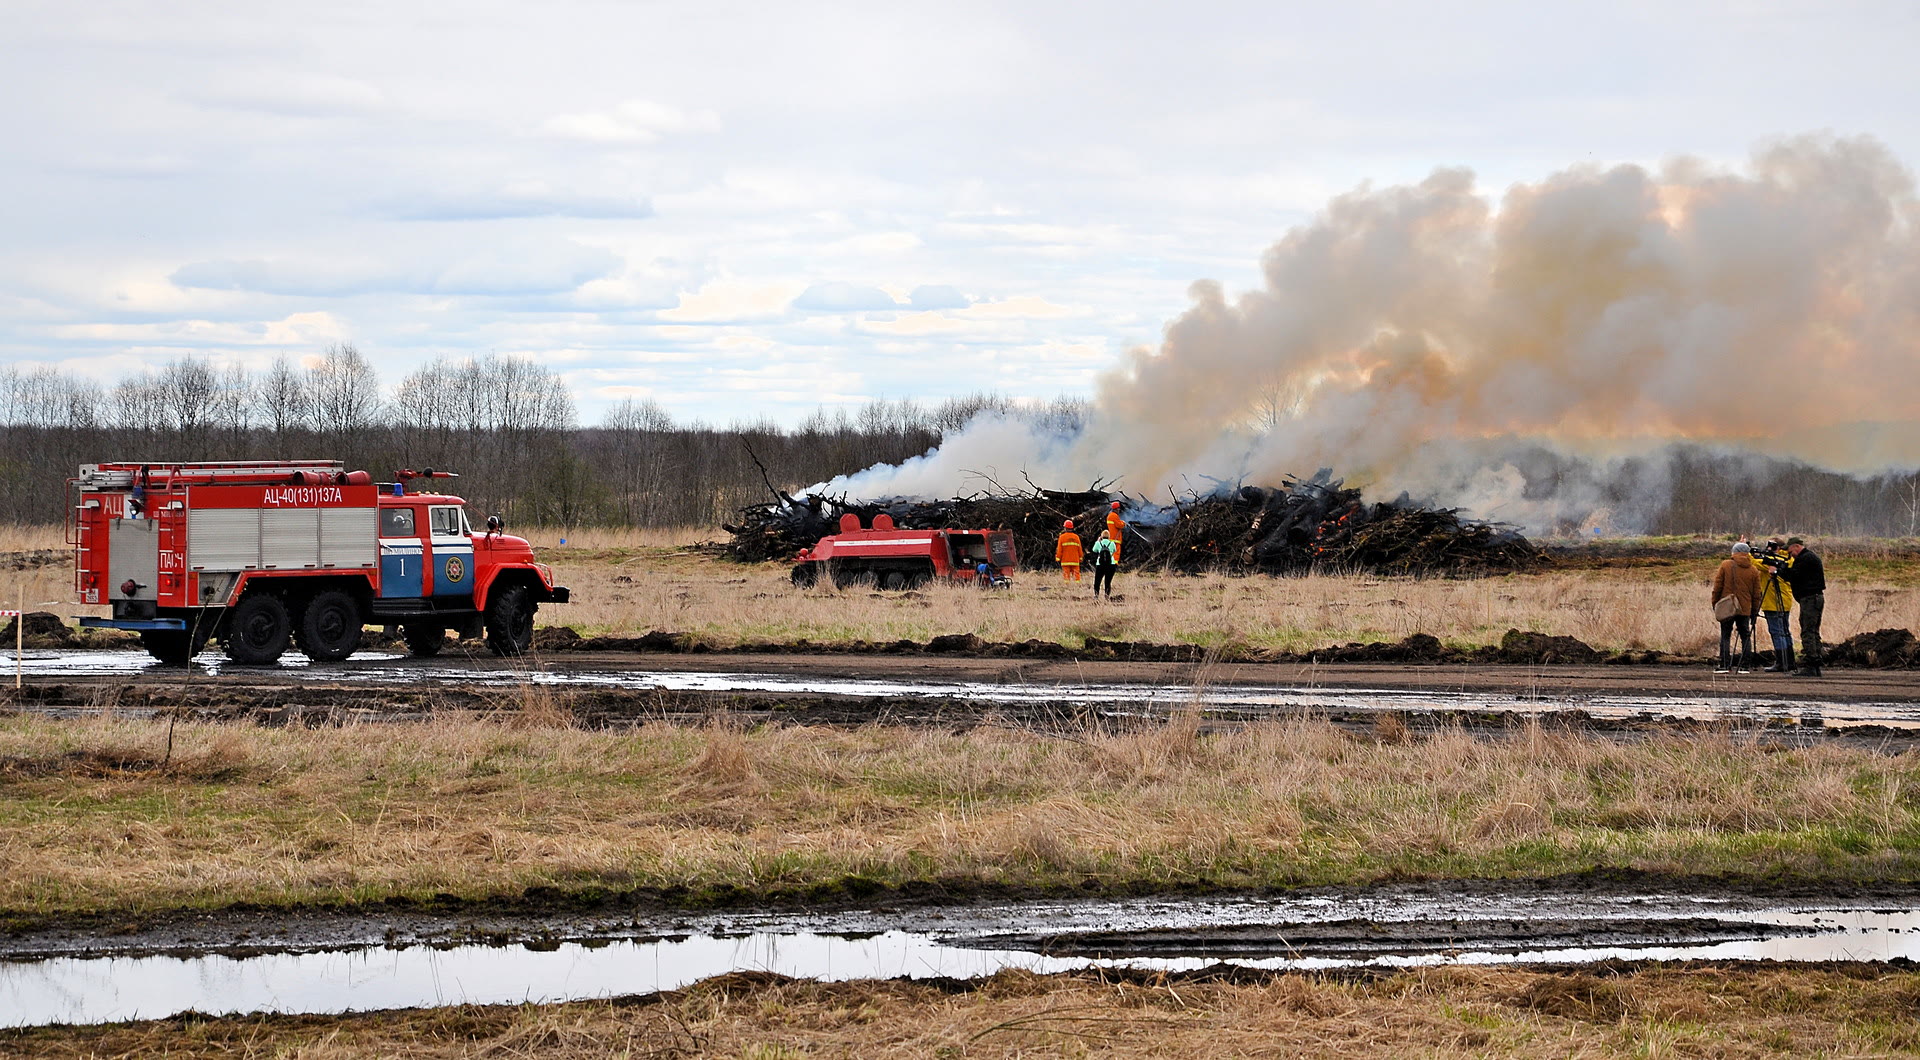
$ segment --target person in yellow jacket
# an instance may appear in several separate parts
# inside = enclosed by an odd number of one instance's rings
[[[1063,581],[1077,582],[1081,581],[1080,572],[1083,550],[1081,539],[1075,531],[1073,520],[1069,519],[1064,521],[1064,530],[1059,536],[1056,547],[1056,559],[1061,565]]]
[[[1121,506],[1120,501],[1111,502],[1110,509],[1106,517],[1106,530],[1114,543],[1113,552],[1113,560],[1115,564],[1119,563],[1123,533],[1127,525],[1122,519],[1119,513]]]
[[[1791,673],[1795,667],[1793,642],[1787,621],[1794,602],[1791,588],[1783,573],[1792,567],[1793,560],[1777,539],[1770,539],[1758,552],[1762,586],[1760,607],[1767,624],[1767,629],[1775,654],[1774,664],[1765,668],[1764,672]]]

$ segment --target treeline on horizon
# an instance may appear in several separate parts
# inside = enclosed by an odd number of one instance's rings
[[[982,410],[1039,417],[1063,432],[1079,428],[1089,407],[1065,397],[1035,410],[990,393],[957,397],[931,407],[907,399],[816,412],[791,429],[765,421],[720,426],[678,423],[657,401],[628,399],[610,409],[598,426],[580,427],[573,397],[559,377],[538,363],[510,357],[442,359],[407,375],[389,395],[371,362],[352,345],[337,345],[303,368],[284,356],[260,374],[186,357],[107,386],[59,369],[0,366],[0,523],[53,524],[65,520],[66,481],[82,463],[335,458],[385,481],[400,468],[454,470],[462,476],[452,487],[478,514],[499,513],[513,526],[719,526],[744,506],[771,500],[769,485],[788,490],[923,454]],[[1572,488],[1614,512],[1616,521],[1650,534],[1789,531],[1840,536],[1901,537],[1920,533],[1920,471],[1861,479],[1785,461],[1679,443],[1597,481],[1593,467],[1541,449],[1523,461],[1530,494]],[[1042,487],[1082,491],[1091,483],[1042,483]],[[1581,533],[1585,523],[1574,519],[1556,530]]]
[[[0,367],[0,524],[57,524],[65,519],[65,483],[83,463],[298,459],[340,460],[385,482],[401,468],[451,470],[461,477],[445,488],[464,497],[478,514],[500,513],[511,526],[717,526],[746,505],[772,499],[767,482],[790,491],[870,466],[919,456],[982,410],[1015,410],[1009,398],[977,393],[928,406],[909,400],[871,402],[856,409],[820,409],[789,430],[766,420],[718,426],[678,422],[656,401],[628,399],[610,409],[598,426],[580,427],[573,397],[555,373],[529,360],[499,356],[440,359],[404,377],[389,397],[375,367],[355,346],[339,344],[304,368],[284,356],[260,374],[186,357],[109,385],[57,369]],[[1078,401],[1062,399],[1029,414],[1046,415],[1066,429],[1077,427],[1084,408]]]

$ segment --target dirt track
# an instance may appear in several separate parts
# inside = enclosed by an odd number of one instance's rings
[[[752,673],[824,678],[880,679],[905,683],[964,682],[1070,687],[1100,685],[1237,685],[1282,688],[1364,688],[1443,692],[1489,692],[1521,697],[1635,696],[1772,697],[1795,700],[1920,703],[1920,671],[1829,669],[1822,679],[1775,674],[1714,675],[1705,664],[1605,665],[1470,665],[1145,662],[882,654],[713,653],[555,653],[519,661],[455,654],[429,659],[364,657],[324,670],[302,666],[258,667],[214,666],[215,672],[167,670],[146,665],[143,657],[127,652],[130,671],[98,672],[70,669],[28,680],[85,685],[238,685],[309,684],[336,674],[376,686],[385,670],[408,682],[418,677],[412,671],[483,671],[500,676],[618,671],[677,673]]]
[[[1412,732],[1452,724],[1498,733],[1535,716],[1572,729],[1629,736],[1658,732],[1738,731],[1770,741],[1838,741],[1895,753],[1920,745],[1920,673],[1903,670],[1833,670],[1822,680],[1769,674],[1715,675],[1700,665],[1473,665],[1124,662],[915,654],[552,653],[518,662],[460,653],[427,660],[374,652],[337,666],[233,667],[209,654],[192,670],[161,669],[136,652],[40,652],[31,657],[25,690],[0,689],[0,703],[51,711],[185,711],[195,716],[313,724],[422,718],[440,710],[525,710],[531,696],[593,728],[659,718],[691,722],[722,712],[734,718],[808,724],[1013,725],[1044,730],[1133,727],[1197,706],[1214,728],[1309,711],[1350,729],[1372,729],[1396,714]]]

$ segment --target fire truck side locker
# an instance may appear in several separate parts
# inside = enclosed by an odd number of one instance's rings
[[[304,498],[309,506],[271,507],[262,504],[263,486],[189,486],[188,491],[189,568],[194,572],[215,574],[262,570],[372,570],[375,566],[376,488],[371,486],[306,487],[307,494],[285,493],[288,505]],[[265,487],[268,496],[275,496],[273,487]]]

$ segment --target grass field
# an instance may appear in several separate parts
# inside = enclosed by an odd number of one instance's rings
[[[1758,880],[1920,880],[1920,757],[1832,747],[1756,747],[1728,737],[1675,737],[1628,743],[1532,728],[1512,740],[1486,741],[1457,731],[1413,739],[1392,726],[1358,737],[1311,718],[1202,736],[1192,715],[1148,732],[1053,736],[989,727],[962,732],[872,726],[858,729],[648,725],[626,733],[573,730],[559,714],[524,702],[499,717],[459,716],[399,727],[304,730],[109,718],[76,722],[18,716],[0,719],[0,910],[26,916],[226,906],[231,903],[334,903],[449,894],[477,900],[546,885],[567,892],[684,888],[691,901],[716,892],[831,896],[843,888],[938,880],[964,886],[1110,890],[1356,884],[1391,878],[1547,876],[1604,867]]]
[[[968,631],[994,641],[1046,640],[1077,647],[1090,637],[1241,649],[1307,650],[1355,641],[1396,641],[1414,633],[1428,633],[1457,648],[1496,644],[1508,629],[1574,636],[1603,650],[1656,650],[1687,657],[1717,652],[1718,626],[1708,612],[1708,581],[1720,558],[1721,542],[1692,542],[1713,555],[1673,559],[1676,541],[1608,542],[1593,546],[1593,564],[1476,579],[1396,578],[1331,573],[1285,578],[1121,572],[1113,601],[1092,599],[1086,584],[1069,587],[1052,571],[1027,572],[1010,592],[984,593],[936,584],[914,593],[792,588],[785,564],[736,565],[699,546],[718,537],[713,529],[685,528],[653,531],[527,531],[538,552],[573,591],[574,603],[544,607],[538,624],[570,626],[584,635],[670,631],[690,633],[720,648],[755,641],[886,642]],[[1920,566],[1908,542],[1837,541],[1827,556],[1830,582],[1823,634],[1830,645],[1857,633],[1892,627],[1920,630]],[[46,564],[0,576],[0,598],[66,614],[88,610],[70,602],[70,567]],[[63,548],[58,528],[0,528],[0,552]]]
[[[1595,565],[1475,579],[1425,579],[1329,574],[1289,578],[1173,575],[1121,571],[1114,601],[1093,599],[1085,585],[1069,587],[1052,572],[1027,572],[1011,592],[990,594],[936,584],[911,594],[791,588],[784,565],[738,565],[683,546],[602,543],[575,548],[573,543],[544,553],[574,590],[575,603],[542,611],[543,623],[570,625],[585,635],[660,629],[691,633],[720,647],[753,641],[882,642],[969,631],[989,640],[1018,641],[1035,638],[1078,647],[1087,637],[1252,649],[1306,650],[1354,641],[1396,640],[1426,632],[1457,648],[1496,644],[1509,628],[1576,637],[1599,649],[1646,650],[1696,657],[1717,651],[1718,626],[1708,612],[1708,582],[1720,558],[1630,560],[1596,556]],[[1882,543],[1856,542],[1830,560],[1825,639],[1834,644],[1853,634],[1891,627],[1920,630],[1920,564]]]

